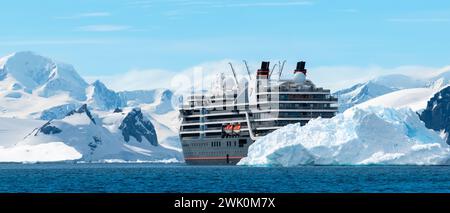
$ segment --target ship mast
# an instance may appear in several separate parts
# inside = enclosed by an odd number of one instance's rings
[[[280,61],[279,63],[280,65],[279,70],[280,68],[279,73],[279,79],[281,79],[281,77],[286,61],[285,59],[282,63]]]
[[[229,62],[229,64],[233,73],[233,75],[238,91],[239,89],[239,84],[236,74],[235,70],[231,62]]]
[[[274,64],[270,72],[268,79],[270,79],[273,72],[277,66],[277,64]]]
[[[243,60],[244,63],[249,77],[249,80],[252,80],[251,73],[250,71],[246,60]]]

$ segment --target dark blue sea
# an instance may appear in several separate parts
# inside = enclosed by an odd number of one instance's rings
[[[365,192],[373,193],[382,192],[450,192],[450,166],[310,166],[291,168],[262,168],[231,166],[189,166],[182,164],[159,165],[151,164],[78,164],[62,163],[60,164],[0,164],[0,192],[46,193],[51,192],[74,193],[114,192],[125,193],[193,192],[250,192],[254,193],[261,192],[310,192],[314,193],[327,192],[346,192],[350,193]]]

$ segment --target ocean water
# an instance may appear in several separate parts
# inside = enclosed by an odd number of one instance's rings
[[[310,166],[291,168],[262,168],[231,166],[190,166],[182,164],[79,164],[62,163],[58,164],[0,164],[0,192],[45,193],[49,192],[76,193],[106,192],[133,193],[186,192],[250,192],[254,193],[287,192],[346,192],[350,193],[363,192],[450,192],[450,166]]]

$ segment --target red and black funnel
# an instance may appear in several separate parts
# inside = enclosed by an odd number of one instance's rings
[[[301,72],[306,75],[307,71],[305,68],[306,64],[306,62],[305,61],[301,61],[297,63],[297,66],[295,71],[293,72],[296,73]]]
[[[264,61],[263,61],[261,65],[261,70],[260,68],[257,72],[257,76],[268,76],[270,71],[269,66],[270,66],[270,62]]]

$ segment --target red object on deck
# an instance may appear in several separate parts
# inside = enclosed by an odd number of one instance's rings
[[[239,124],[238,124],[234,126],[233,129],[234,130],[240,130],[241,129],[241,125]]]

